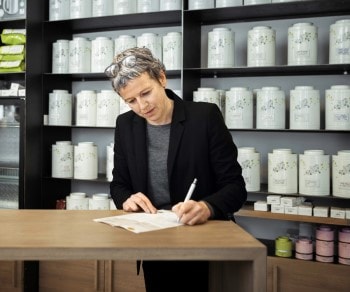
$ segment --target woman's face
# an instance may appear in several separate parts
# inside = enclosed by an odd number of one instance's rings
[[[166,78],[163,73],[159,81],[152,79],[148,73],[143,73],[141,76],[129,81],[127,85],[121,89],[120,88],[119,94],[136,114],[146,119],[150,124],[159,125],[171,123],[172,107],[172,101],[167,96],[165,92]]]

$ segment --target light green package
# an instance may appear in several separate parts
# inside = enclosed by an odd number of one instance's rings
[[[23,61],[0,61],[0,73],[20,72],[23,72],[25,69],[25,62]]]
[[[24,29],[3,29],[1,36],[1,40],[3,44],[12,45],[18,45],[25,44],[26,42],[26,30]]]
[[[7,55],[19,54],[23,54],[24,52],[24,45],[9,45],[5,46],[0,46],[0,54]]]
[[[0,53],[0,61],[20,61],[24,60],[24,54],[11,54],[1,55]]]

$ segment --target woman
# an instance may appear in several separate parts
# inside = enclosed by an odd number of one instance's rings
[[[132,48],[118,54],[105,72],[111,78],[113,88],[130,107],[132,110],[117,117],[115,135],[113,179],[110,186],[111,195],[118,209],[134,212],[140,211],[155,213],[159,209],[170,209],[175,212],[181,222],[188,225],[202,224],[211,219],[230,219],[233,213],[241,208],[247,196],[240,165],[237,161],[237,149],[225,124],[219,108],[213,104],[200,102],[184,101],[166,87],[167,80],[164,65],[146,48]],[[144,261],[143,266],[147,291],[207,291],[208,262],[164,262]],[[197,181],[196,187],[190,200],[183,202],[187,192],[195,177]],[[166,288],[161,284],[171,280],[171,287]]]

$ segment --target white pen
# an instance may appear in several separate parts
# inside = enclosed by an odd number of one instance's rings
[[[192,184],[191,184],[189,189],[184,200],[184,202],[186,202],[190,200],[193,193],[195,189],[197,181],[197,179],[195,178]],[[177,221],[179,222],[181,218],[179,217]]]
[[[189,189],[184,200],[184,202],[186,202],[191,199],[191,197],[195,189],[197,181],[197,179],[195,178],[192,184],[191,184]]]

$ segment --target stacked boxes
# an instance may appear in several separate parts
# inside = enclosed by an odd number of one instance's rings
[[[26,29],[3,29],[1,36],[0,57],[0,73],[24,72],[25,68],[25,53],[26,33]]]

